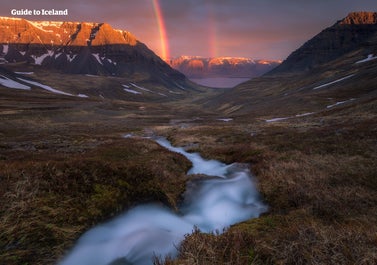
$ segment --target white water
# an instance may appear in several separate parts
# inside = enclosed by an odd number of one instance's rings
[[[191,233],[196,225],[202,232],[221,231],[231,225],[258,216],[267,210],[266,206],[261,202],[250,173],[247,167],[241,164],[235,164],[227,165],[215,160],[206,160],[196,153],[188,153],[182,148],[173,147],[165,138],[156,140],[161,146],[185,156],[191,161],[193,166],[187,174],[204,174],[217,177],[210,178],[196,182],[189,186],[185,194],[185,199],[179,215],[161,206],[152,204],[139,206],[131,210],[109,222],[91,229],[81,237],[72,251],[59,265],[108,265],[116,260],[118,264],[124,264],[147,265],[152,264],[152,260],[155,255],[162,257],[176,254],[176,248],[183,239],[185,235]]]

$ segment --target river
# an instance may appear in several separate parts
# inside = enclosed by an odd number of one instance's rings
[[[163,206],[153,204],[141,205],[132,209],[108,222],[97,226],[83,234],[69,254],[58,264],[60,265],[113,265],[118,264],[149,265],[153,264],[152,260],[155,255],[161,257],[168,255],[174,256],[177,252],[176,248],[183,239],[185,235],[191,233],[195,226],[204,232],[222,231],[231,225],[248,219],[257,217],[267,210],[267,206],[263,203],[255,186],[254,179],[246,165],[236,163],[228,165],[215,160],[205,160],[197,153],[188,153],[182,148],[172,146],[165,138],[157,138],[157,143],[173,152],[180,153],[192,162],[192,167],[187,174],[204,174],[213,177],[199,181],[187,187],[183,204],[178,214]]]

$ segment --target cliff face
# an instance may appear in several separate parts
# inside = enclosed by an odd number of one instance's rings
[[[261,75],[279,65],[281,61],[254,60],[247,58],[221,57],[207,58],[192,56],[183,56],[167,61],[174,68],[185,74],[187,77],[194,78],[223,77],[235,77],[250,78]]]
[[[74,46],[87,46],[88,44],[95,45],[120,44],[126,44],[135,46],[137,42],[136,38],[129,32],[120,30],[115,30],[109,25],[105,23],[91,23],[69,22],[34,21],[29,21],[24,19],[0,17],[0,43],[29,44],[38,44]]]
[[[377,24],[377,13],[375,12],[351,12],[347,17],[342,20],[338,21],[337,25],[370,25]]]
[[[71,22],[31,21],[23,19],[0,17],[0,56],[4,62],[18,62],[25,61],[29,63],[56,69],[66,73],[113,75],[122,76],[140,73],[157,78],[164,76],[178,80],[183,80],[185,76],[173,69],[133,36],[130,32],[113,29],[109,24],[103,23]]]
[[[347,17],[339,21],[332,26],[324,30],[307,42],[297,50],[292,53],[282,64],[270,72],[270,74],[289,72],[297,72],[309,70],[319,65],[333,60],[340,56],[345,54],[353,50],[363,43],[367,45],[368,41],[377,35],[377,13],[373,12],[355,12],[349,14]]]

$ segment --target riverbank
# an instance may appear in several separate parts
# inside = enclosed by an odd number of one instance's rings
[[[258,188],[269,207],[269,212],[257,219],[250,220],[233,226],[224,234],[210,236],[197,232],[188,236],[180,248],[179,258],[159,264],[327,264],[376,264],[377,207],[376,148],[376,119],[375,110],[371,104],[340,111],[329,115],[317,115],[297,118],[293,120],[270,123],[248,123],[244,120],[236,120],[220,127],[202,126],[187,128],[177,128],[170,133],[170,140],[175,144],[183,145],[194,142],[195,144],[191,150],[201,152],[206,156],[226,161],[236,161],[249,163],[258,180]]]
[[[105,223],[97,226],[84,233],[80,238],[73,249],[63,260],[59,265],[94,264],[101,265],[114,264],[129,264],[140,265],[153,264],[154,257],[176,256],[177,248],[186,235],[192,233],[196,228],[207,233],[218,231],[224,231],[231,225],[253,218],[257,218],[261,213],[266,212],[268,207],[262,202],[259,194],[255,187],[253,178],[247,166],[235,163],[228,165],[215,160],[205,160],[197,153],[188,153],[182,148],[173,146],[164,138],[159,137],[154,140],[160,145],[170,151],[184,156],[191,162],[192,166],[187,174],[191,176],[196,175],[202,177],[190,182],[184,193],[184,198],[177,212],[170,211],[164,206],[153,204],[141,204]],[[125,136],[132,139],[132,136]]]
[[[323,113],[270,123],[252,117],[236,117],[226,122],[217,119],[225,117],[207,116],[200,112],[194,119],[191,111],[186,109],[187,115],[176,116],[174,120],[154,113],[130,116],[124,112],[107,118],[82,111],[63,112],[59,109],[41,113],[10,113],[2,115],[0,168],[1,210],[0,261],[6,264],[54,264],[68,253],[83,232],[138,204],[153,201],[177,210],[190,177],[185,175],[191,164],[181,155],[169,152],[157,144],[145,139],[122,139],[122,135],[127,131],[141,136],[151,132],[165,136],[176,146],[186,147],[188,151],[201,153],[205,158],[216,159],[225,163],[239,162],[250,164],[252,172],[256,175],[258,188],[270,210],[261,217],[233,226],[222,235],[212,236],[196,232],[188,237],[181,246],[178,260],[167,260],[166,264],[231,264],[285,264],[289,263],[306,264],[374,264],[377,251],[375,242],[377,216],[376,179],[376,112],[373,102],[361,106],[349,107]]]

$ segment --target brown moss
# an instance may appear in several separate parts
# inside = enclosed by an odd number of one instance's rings
[[[151,201],[158,202],[174,208],[180,199],[186,183],[186,172],[191,165],[183,156],[169,152],[151,141],[145,140],[128,140],[124,139],[109,145],[104,145],[82,154],[77,154],[68,158],[63,155],[50,156],[41,152],[37,161],[25,153],[23,161],[9,161],[1,165],[1,193],[0,224],[2,228],[0,235],[0,252],[1,262],[7,264],[45,264],[54,263],[74,242],[84,230],[109,218],[138,203]]]
[[[269,212],[259,218],[235,225],[222,235],[212,235],[200,236],[196,233],[186,238],[182,245],[178,259],[165,261],[166,264],[238,264],[237,258],[230,253],[253,253],[252,258],[242,264],[376,264],[377,223],[376,169],[376,151],[375,116],[371,114],[369,106],[366,110],[369,114],[360,109],[353,113],[346,110],[347,116],[340,112],[318,120],[314,117],[310,120],[306,120],[273,124],[245,125],[233,125],[232,129],[235,133],[231,138],[223,135],[232,133],[225,127],[218,131],[200,127],[176,130],[174,138],[183,140],[186,136],[196,143],[195,150],[203,151],[209,156],[220,158],[224,161],[233,162],[245,161],[251,163],[253,172],[257,175],[259,190],[269,206]],[[229,237],[227,233],[238,233],[251,240],[248,245],[242,245],[240,249],[230,246],[238,240]],[[223,252],[226,246],[215,248],[219,242],[228,242],[231,250]],[[205,139],[200,135],[211,135]],[[201,242],[205,242],[207,247],[203,247]]]

